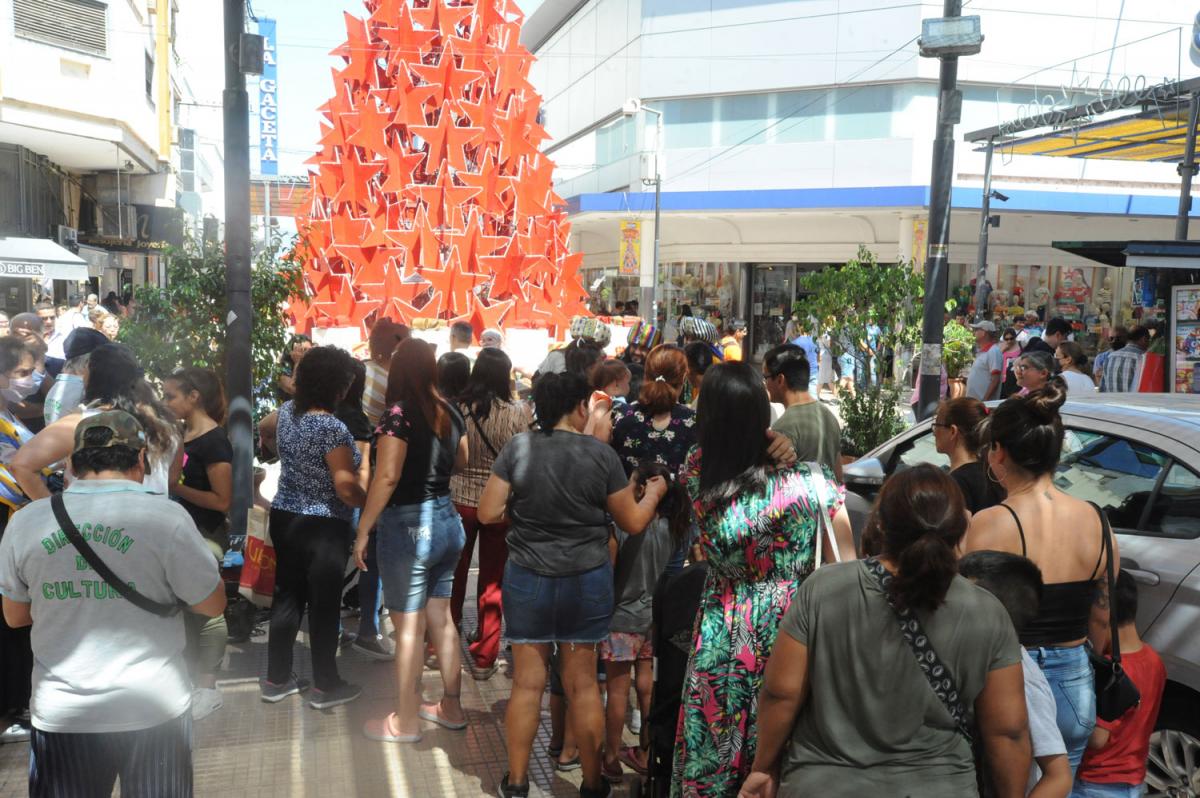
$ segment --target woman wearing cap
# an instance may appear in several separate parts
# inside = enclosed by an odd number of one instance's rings
[[[11,464],[11,471],[24,493],[32,500],[50,496],[50,491],[42,478],[42,471],[63,461],[73,452],[75,428],[83,418],[105,410],[120,409],[135,417],[144,427],[147,437],[147,472],[143,482],[154,492],[166,495],[168,484],[177,481],[182,469],[182,449],[179,436],[171,422],[172,416],[158,399],[144,377],[144,373],[128,347],[118,343],[106,343],[91,352],[84,378],[84,408],[81,412],[69,413],[46,427],[16,453]]]

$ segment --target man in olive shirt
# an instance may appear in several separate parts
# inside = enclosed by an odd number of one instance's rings
[[[787,408],[771,429],[788,437],[792,441],[799,461],[815,461],[828,467],[839,482],[843,481],[840,454],[840,426],[834,414],[810,394],[810,376],[812,367],[803,349],[798,345],[786,343],[771,349],[764,358],[763,367],[764,376],[771,401],[783,404]]]

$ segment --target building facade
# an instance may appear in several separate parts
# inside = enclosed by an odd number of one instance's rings
[[[572,210],[573,246],[582,253],[595,309],[636,298],[652,281],[654,188],[643,178],[663,174],[659,283],[668,317],[685,304],[709,316],[748,318],[757,355],[778,341],[803,272],[850,259],[862,244],[883,261],[924,260],[939,63],[916,53],[922,18],[940,16],[940,3],[888,5],[852,0],[791,0],[718,4],[688,0],[545,0],[529,14],[522,38],[538,58],[532,83],[545,97],[545,125],[553,138],[546,149],[559,165],[555,188]],[[984,156],[962,142],[962,134],[1042,109],[1076,104],[1091,96],[1196,75],[1187,50],[1195,7],[1175,0],[1129,8],[1117,0],[1097,0],[1083,12],[1066,0],[1018,1],[965,10],[982,16],[983,53],[959,60],[959,78],[963,99],[955,165],[950,247],[952,292],[970,294],[978,248]],[[1050,241],[1171,237],[1179,181],[1172,164],[1082,161],[1007,155],[996,150],[993,185],[1008,201],[991,203],[1001,225],[992,231],[987,261],[993,300],[1054,315],[1077,303],[1078,320],[1094,339],[1118,319],[1133,293],[1131,275],[1052,249]],[[641,222],[638,274],[621,274],[621,226]],[[622,113],[630,97],[662,115],[664,138],[658,146],[654,112]]]

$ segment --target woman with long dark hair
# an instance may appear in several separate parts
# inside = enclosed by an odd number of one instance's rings
[[[511,516],[503,601],[508,637],[513,646],[514,682],[506,716],[509,770],[498,788],[504,798],[528,794],[528,763],[537,728],[551,654],[556,646],[583,772],[582,796],[607,796],[608,785],[601,775],[600,753],[605,726],[596,679],[597,645],[608,638],[614,603],[613,571],[608,548],[608,515],[629,534],[640,534],[650,522],[666,486],[662,478],[650,478],[640,501],[611,447],[584,433],[589,417],[590,384],[580,374],[544,374],[533,388],[539,430],[518,435],[500,452],[478,504],[479,522],[496,524]]]
[[[854,557],[853,539],[840,488],[828,468],[803,462],[778,470],[768,451],[770,419],[769,401],[761,373],[747,363],[716,364],[707,370],[698,408],[698,443],[685,464],[686,482],[700,530],[699,546],[709,564],[687,673],[675,753],[672,795],[733,796],[749,772],[755,749],[755,697],[782,618],[797,587],[820,561]]]
[[[497,670],[502,618],[501,584],[508,553],[505,537],[508,523],[481,524],[478,517],[479,500],[497,457],[512,438],[529,429],[532,419],[528,405],[513,401],[511,382],[512,362],[500,348],[485,348],[480,351],[458,405],[465,418],[468,459],[462,472],[451,477],[451,494],[465,530],[465,542],[454,577],[451,611],[456,626],[461,626],[469,570],[477,538],[479,542],[479,571],[477,581],[477,631],[470,636],[471,674],[478,680],[488,679]]]
[[[950,478],[934,466],[923,464],[894,475],[884,485],[868,525],[879,556],[822,568],[804,580],[783,619],[759,694],[754,765],[739,794],[743,798],[796,797],[821,794],[852,795],[913,795],[948,798],[978,794],[971,742],[958,709],[971,708],[998,798],[1023,797],[1031,763],[1019,643],[1006,610],[993,596],[958,575],[955,551],[967,527],[967,512]],[[920,656],[953,682],[936,694],[912,646],[920,647]]]
[[[1041,569],[1045,583],[1038,615],[1021,633],[1021,640],[1046,676],[1058,706],[1057,722],[1066,744],[1072,772],[1078,767],[1095,723],[1096,704],[1092,671],[1085,646],[1093,600],[1102,585],[1106,567],[1102,521],[1093,506],[1062,491],[1053,481],[1065,436],[1059,410],[1066,397],[1066,385],[1055,376],[1042,389],[1007,400],[991,412],[984,434],[989,472],[1007,490],[1006,502],[974,515],[963,543],[964,553],[979,550],[1005,551],[1028,557]],[[1116,535],[1111,538],[1115,572],[1120,567]]]
[[[358,527],[353,553],[360,569],[366,570],[365,555],[371,534],[378,534],[376,548],[386,601],[397,636],[395,664],[399,695],[395,712],[367,722],[363,731],[368,738],[381,741],[414,743],[421,740],[420,721],[424,719],[453,730],[466,729],[466,720],[461,704],[461,665],[458,635],[449,609],[454,573],[465,539],[462,522],[450,499],[450,476],[467,462],[468,448],[462,415],[439,394],[437,364],[433,346],[411,337],[396,348],[390,369],[385,413],[376,432],[374,474]],[[426,628],[436,650],[444,689],[441,701],[431,704],[419,704]]]
[[[932,427],[936,450],[950,458],[950,475],[962,491],[968,512],[975,513],[1004,501],[1004,492],[997,482],[987,476],[987,465],[979,460],[983,448],[981,435],[988,410],[981,401],[972,397],[961,397],[940,402]]]
[[[464,353],[455,351],[443,354],[437,361],[437,387],[440,394],[449,402],[454,402],[466,387],[471,373],[472,367],[471,361]]]
[[[278,488],[270,510],[270,527],[277,560],[275,589],[269,635],[267,676],[260,684],[261,700],[273,704],[308,687],[292,673],[293,648],[303,614],[308,613],[314,684],[309,705],[320,710],[350,702],[361,694],[361,687],[341,680],[337,666],[341,597],[353,512],[366,499],[359,478],[360,455],[347,428],[334,414],[353,380],[352,359],[348,353],[331,345],[313,348],[296,364],[295,399],[287,402],[278,410],[277,439],[281,468]]]

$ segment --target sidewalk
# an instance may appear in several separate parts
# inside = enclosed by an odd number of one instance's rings
[[[396,695],[392,663],[372,661],[347,647],[338,656],[342,677],[365,687],[362,697],[353,703],[325,711],[314,710],[296,696],[274,705],[259,701],[257,678],[266,668],[266,629],[246,643],[228,646],[226,669],[219,678],[225,706],[195,726],[195,794],[201,798],[344,798],[350,796],[399,796],[426,797],[495,795],[495,786],[507,769],[502,720],[511,688],[509,660],[488,682],[477,682],[464,670],[462,700],[470,726],[456,733],[425,722],[424,741],[412,747],[368,741],[360,732],[364,720],[391,711]],[[580,772],[557,773],[546,753],[550,732],[548,713],[544,711],[530,766],[531,796],[577,796]],[[28,744],[0,745],[0,798],[27,796]],[[311,675],[306,633],[301,634],[294,661],[298,675]],[[435,701],[441,694],[440,679],[435,671],[423,672],[424,696]],[[614,796],[625,796],[636,777],[627,771],[625,785],[613,791]],[[474,607],[465,608],[464,628],[475,626]],[[358,621],[350,617],[345,623],[352,628]],[[468,596],[474,595],[474,572]],[[636,742],[626,729],[626,742]]]

